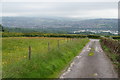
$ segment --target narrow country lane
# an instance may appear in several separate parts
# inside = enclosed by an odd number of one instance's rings
[[[90,39],[90,41],[84,48],[81,53],[77,56],[75,58],[72,63],[71,63],[69,67],[60,77],[61,78],[117,78],[117,74],[114,69],[112,63],[108,57],[106,56],[101,47],[100,43],[98,39]],[[92,51],[94,52],[91,52]]]

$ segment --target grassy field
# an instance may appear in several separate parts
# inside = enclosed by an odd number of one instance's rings
[[[29,37],[30,38],[26,37],[13,37],[9,38],[3,38],[2,41],[2,56],[3,74],[3,78],[55,78],[59,76],[61,72],[69,63],[82,49],[86,44],[89,40],[87,39],[75,39],[57,38],[51,38]],[[28,47],[31,46],[31,60],[28,59]],[[49,44],[49,49],[48,46],[48,42]],[[58,43],[59,41],[59,45]]]

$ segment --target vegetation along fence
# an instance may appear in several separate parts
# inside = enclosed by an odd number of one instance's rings
[[[56,46],[55,47],[59,49],[60,47],[61,46],[66,45],[64,44],[74,40],[78,40],[82,38],[66,38],[64,39],[58,39],[56,42]],[[31,60],[32,47],[33,46],[28,46],[28,59]],[[47,49],[48,53],[49,51],[55,49],[53,48],[52,47],[52,46],[50,42],[48,40],[47,45]]]
[[[102,36],[101,40],[102,44],[106,45],[110,50],[112,53],[119,54],[120,56],[120,41],[118,40],[111,39],[107,38],[103,38]]]
[[[120,78],[120,40],[118,38],[118,40],[106,38],[105,37],[103,38],[102,36],[101,41],[102,45],[106,45],[105,46],[110,49],[108,50],[112,53],[109,54],[109,56],[112,60],[114,63],[115,64],[117,65],[118,75]],[[117,64],[115,63],[117,60]],[[111,54],[112,57],[110,57]],[[116,57],[116,55],[117,55],[117,56]]]

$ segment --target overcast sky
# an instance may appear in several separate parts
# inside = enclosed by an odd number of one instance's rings
[[[118,2],[120,0],[0,0],[0,1],[5,2]]]
[[[52,17],[50,16],[57,17],[64,17],[81,18],[117,18],[118,16],[118,5],[117,0],[109,0],[109,3],[108,0],[105,1],[107,2],[100,2],[100,0],[97,1],[99,2],[95,2],[95,0],[92,1],[94,2],[88,2],[86,1],[88,0],[84,0],[87,2],[83,2],[82,1],[77,2],[77,0],[73,2],[67,2],[67,1],[65,2],[61,0],[58,0],[62,2],[59,2],[52,0],[48,2],[48,0],[44,0],[44,2],[41,1],[41,2],[34,2],[38,0],[28,0],[32,2],[27,2],[27,0],[26,1],[20,0],[17,1],[13,0],[2,0],[2,15],[0,12],[0,16],[18,16],[35,17],[42,17],[40,16],[44,17],[45,15],[45,17],[49,16]],[[71,1],[73,0],[69,0]]]

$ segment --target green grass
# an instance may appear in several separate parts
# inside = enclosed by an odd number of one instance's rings
[[[116,62],[118,60],[119,56],[117,54],[111,53],[109,48],[104,45],[103,48],[107,53],[108,51],[107,55],[110,57],[112,61]]]
[[[67,39],[63,38],[37,38],[27,37],[23,38],[22,37],[18,38],[3,38],[2,41],[3,39],[2,51],[3,51],[2,55],[3,73],[3,78],[54,78],[58,77],[61,72],[75,56],[79,53],[89,40],[87,39],[82,39],[74,40],[70,41],[70,39],[67,43]],[[28,46],[31,46],[32,50],[32,55],[31,60],[28,60]],[[60,46],[58,49],[57,45],[59,39],[60,41]],[[48,41],[50,44],[50,49],[48,52]]]

